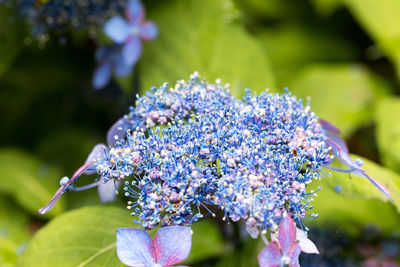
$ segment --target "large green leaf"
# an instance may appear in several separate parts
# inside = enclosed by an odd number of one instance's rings
[[[258,20],[267,19],[292,19],[308,13],[308,5],[306,1],[288,0],[270,0],[266,1],[254,0],[235,0],[235,2],[242,11],[251,19],[260,19]]]
[[[312,186],[315,190],[318,186],[322,186],[321,190],[313,203],[314,207],[313,212],[320,214],[319,218],[313,221],[313,225],[328,223],[335,224],[340,228],[345,229],[352,233],[358,233],[361,225],[368,223],[373,223],[381,227],[384,232],[389,233],[400,226],[400,176],[393,172],[366,159],[361,158],[364,162],[363,168],[368,174],[386,187],[391,194],[394,202],[391,202],[374,186],[365,178],[345,173],[332,172],[332,177],[325,176],[321,180],[312,182]]]
[[[311,1],[315,8],[318,13],[322,15],[331,15],[341,4],[342,0],[313,0]]]
[[[305,99],[309,96],[311,99],[311,108],[318,116],[327,120],[337,125],[346,137],[348,135],[358,127],[371,121],[375,102],[380,96],[385,95],[389,88],[380,78],[374,75],[361,65],[349,64],[315,64],[305,68],[289,82],[289,90],[299,97]]]
[[[20,51],[23,45],[23,35],[21,25],[17,23],[15,18],[15,14],[12,14],[10,9],[5,6],[4,4],[0,4],[0,77],[10,66],[13,61]]]
[[[46,204],[52,197],[58,188],[58,182],[61,176],[59,170],[44,163],[28,153],[14,149],[4,149],[6,148],[0,150],[0,168],[2,171],[0,177],[0,191],[8,194],[14,197],[17,202],[28,211],[35,215],[40,216],[38,210]],[[64,208],[64,200],[61,198],[57,204],[46,216],[53,216],[62,212]]]
[[[145,44],[140,70],[141,92],[147,90],[152,86],[158,86],[167,81],[172,84],[181,79],[189,79],[189,75],[195,71],[199,71],[200,75],[205,76],[209,82],[214,82],[216,78],[221,78],[223,83],[230,83],[234,94],[238,96],[244,94],[244,88],[250,88],[256,91],[263,90],[268,87],[274,88],[274,82],[269,65],[257,41],[250,36],[239,24],[228,21],[229,14],[222,5],[227,1],[197,0],[177,0],[175,1],[165,1],[149,11],[150,18],[158,24],[160,34],[158,38],[151,43]]]
[[[17,263],[18,257],[20,253],[30,238],[30,235],[28,231],[28,215],[21,210],[17,205],[8,199],[0,195],[0,266],[13,265]]]
[[[400,6],[400,1],[396,0],[386,0],[382,1],[372,0],[342,0],[348,7],[363,27],[368,32],[378,45],[397,68],[398,77],[400,78],[400,18],[399,14]]]
[[[40,267],[67,266],[77,266],[81,267],[98,266],[125,266],[118,260],[116,252],[116,229],[120,227],[128,227],[133,226],[132,219],[127,211],[123,209],[112,207],[104,207],[93,206],[83,208],[66,213],[56,218],[38,232],[32,240],[25,252],[21,257],[18,266]]]
[[[347,41],[339,34],[335,34],[334,30],[328,30],[324,27],[318,25],[296,21],[291,23],[283,23],[274,27],[264,28],[257,33],[270,60],[279,88],[286,86],[290,78],[297,72],[303,68],[308,64],[323,62],[327,63],[346,62],[356,60],[359,53],[355,45]]]
[[[376,132],[376,136],[378,144],[379,151],[383,162],[388,167],[400,172],[400,156],[399,152],[400,148],[400,121],[398,117],[400,113],[400,98],[391,97],[380,101],[377,107],[377,111],[375,114]]]
[[[53,266],[124,266],[126,266],[119,262],[116,252],[116,229],[120,227],[135,227],[129,214],[126,210],[114,207],[96,206],[91,206],[72,211],[59,216],[52,221],[38,232],[29,245],[26,251],[21,258],[18,266],[40,267]],[[193,234],[192,250],[190,255],[186,262],[190,263],[219,256],[224,252],[224,244],[222,236],[218,229],[216,224],[211,221],[205,220],[194,224],[192,228]],[[151,235],[154,236],[156,230],[151,231]]]

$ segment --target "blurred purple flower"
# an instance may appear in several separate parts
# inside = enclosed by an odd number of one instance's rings
[[[104,33],[117,44],[122,45],[122,55],[123,59],[128,66],[133,66],[138,60],[142,52],[142,48],[141,39],[149,41],[155,38],[158,34],[157,26],[152,21],[144,21],[145,13],[144,7],[139,0],[129,0],[125,9],[125,19],[119,16],[114,16],[107,21],[104,26]]]
[[[112,46],[104,46],[99,48],[96,52],[95,57],[98,64],[93,76],[93,84],[94,88],[99,89],[103,88],[109,81],[111,77],[111,72],[113,71],[117,77],[123,77],[129,75],[132,70],[132,66],[127,65],[124,60],[122,56],[121,47],[120,45],[114,45]]]
[[[267,246],[262,250],[258,256],[258,259],[260,267],[273,267],[286,266],[293,267],[300,266],[298,258],[301,252],[301,249],[299,245],[296,241],[296,228],[293,220],[289,214],[281,222],[279,228],[279,243],[275,241],[269,242]]]
[[[121,262],[129,266],[152,267],[156,266],[161,267],[166,267],[180,262],[186,259],[190,252],[191,248],[192,231],[189,227],[179,226],[167,226],[158,230],[153,240],[148,233],[144,230],[136,228],[121,228],[117,229],[117,255]]]

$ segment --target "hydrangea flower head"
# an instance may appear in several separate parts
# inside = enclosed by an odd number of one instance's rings
[[[151,90],[137,99],[136,106],[114,124],[107,133],[108,147],[90,161],[90,166],[94,167],[102,184],[125,180],[125,196],[129,197],[128,208],[137,223],[147,230],[160,226],[189,226],[207,213],[227,221],[245,221],[248,233],[254,238],[262,236],[269,230],[278,235],[280,247],[273,241],[260,258],[280,258],[280,263],[297,264],[297,257],[301,250],[307,253],[319,253],[307,236],[303,230],[296,230],[295,223],[304,229],[303,220],[317,218],[317,214],[310,213],[312,197],[316,196],[316,192],[307,190],[308,185],[315,179],[321,178],[325,168],[353,173],[367,178],[390,199],[389,192],[361,169],[361,162],[351,160],[344,141],[338,136],[338,129],[333,125],[318,118],[309,105],[286,90],[281,94],[273,94],[266,91],[257,95],[247,90],[245,98],[238,100],[231,95],[229,85],[209,84],[196,73],[187,81],[179,81],[172,87],[167,83]],[[61,187],[51,202],[41,213],[47,212],[66,189],[74,189],[72,184],[79,175],[89,170],[87,163],[69,180]],[[343,170],[329,166],[337,157],[350,168]]]

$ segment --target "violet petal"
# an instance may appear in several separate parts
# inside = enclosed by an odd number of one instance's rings
[[[142,52],[142,47],[141,42],[139,37],[134,37],[129,39],[123,47],[122,50],[122,54],[124,61],[126,65],[131,66],[135,65],[136,63],[139,59]]]
[[[120,44],[125,42],[130,35],[131,33],[131,28],[127,21],[121,17],[117,16],[114,16],[107,21],[104,26],[104,31],[106,35],[116,43]]]
[[[115,142],[125,139],[126,135],[126,131],[132,126],[128,119],[126,117],[122,117],[114,123],[108,131],[107,134],[107,143],[109,146],[113,146],[117,143]]]
[[[151,238],[149,234],[144,230],[136,228],[120,228],[116,230],[116,239],[117,255],[120,261],[125,264],[129,266],[151,266],[155,265],[154,251]]]
[[[326,131],[334,133],[339,134],[341,133],[340,129],[333,124],[328,121],[325,120],[320,118],[319,121],[321,125]]]
[[[105,154],[108,153],[109,149],[109,148],[103,144],[97,144],[92,150],[85,162],[86,163],[88,164],[87,168],[84,173],[88,175],[95,173],[96,173],[96,161],[99,160],[100,160],[105,157]]]
[[[98,186],[98,194],[100,198],[101,203],[104,203],[111,202],[115,201],[116,195],[116,188],[117,190],[121,182],[117,181],[111,180],[106,183],[101,182]]]
[[[155,23],[149,21],[142,24],[141,29],[140,35],[142,39],[148,41],[152,40],[157,37],[158,33],[158,29]]]
[[[107,61],[97,67],[94,72],[93,77],[92,83],[94,88],[96,89],[100,89],[106,86],[109,81],[111,77],[111,66],[110,62]]]
[[[124,59],[121,53],[116,57],[114,64],[114,69],[116,76],[120,77],[124,77],[129,75],[132,71],[133,68],[127,64],[126,64]]]
[[[129,0],[126,7],[125,12],[125,14],[128,20],[131,24],[138,24],[143,21],[145,15],[145,11],[143,6],[141,2],[138,0]]]

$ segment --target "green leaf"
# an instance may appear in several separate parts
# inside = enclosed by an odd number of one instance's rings
[[[400,173],[400,153],[399,155],[400,147],[400,122],[397,116],[393,116],[396,114],[400,114],[400,98],[393,97],[391,98],[387,98],[379,102],[377,106],[377,111],[375,114],[375,120],[376,126],[375,130],[378,146],[379,151],[384,165]]]
[[[252,0],[235,0],[239,8],[243,11],[248,15],[250,19],[254,18],[259,19],[288,19],[295,18],[307,14],[308,10],[308,6],[305,1],[289,0],[270,0],[266,1]]]
[[[0,69],[0,77],[10,66],[13,61],[20,51],[23,45],[23,36],[22,32],[21,25],[15,21],[15,14],[12,14],[10,9],[6,7],[3,3],[0,7]]]
[[[116,229],[120,227],[133,227],[132,218],[126,210],[113,207],[93,206],[83,208],[69,212],[57,217],[39,231],[33,238],[24,254],[21,257],[18,266],[40,267],[67,266],[87,267],[92,266],[124,266],[117,257],[116,250]]]
[[[344,2],[359,22],[375,41],[385,54],[392,62],[396,66],[399,79],[400,77],[400,18],[399,14],[400,6],[400,1],[396,0],[387,0],[383,1],[371,0],[342,0]]]
[[[282,23],[274,27],[264,28],[257,34],[263,45],[273,67],[273,71],[277,80],[278,88],[287,86],[288,79],[308,64],[322,62],[346,62],[356,60],[359,52],[353,43],[348,42],[340,35],[334,33],[334,29],[327,30],[326,27],[322,27],[318,25],[296,21],[295,23]]]
[[[4,266],[7,264],[14,265],[17,263],[18,257],[20,253],[29,239],[30,239],[30,235],[28,231],[28,215],[21,210],[17,205],[8,199],[0,195],[0,266]]]
[[[325,16],[330,15],[335,11],[341,6],[342,0],[313,0],[311,1],[315,8],[318,13]]]
[[[318,181],[314,181],[311,185],[315,190],[318,186],[322,186],[322,190],[318,192],[318,195],[313,203],[314,207],[313,211],[320,215],[318,219],[312,221],[313,226],[326,223],[330,223],[337,224],[339,228],[343,228],[352,233],[358,233],[361,225],[368,223],[373,223],[377,225],[386,233],[390,233],[400,225],[400,217],[398,212],[400,212],[400,176],[393,172],[366,159],[361,158],[364,162],[363,168],[368,174],[386,187],[391,194],[394,202],[390,202],[368,179],[345,173],[332,172],[332,177],[324,177]],[[336,186],[340,186],[340,190],[335,190]]]
[[[299,97],[305,99],[309,96],[311,99],[311,108],[318,116],[332,122],[342,130],[344,136],[347,136],[360,126],[371,121],[373,113],[373,109],[376,99],[388,93],[390,89],[380,78],[374,75],[361,65],[351,64],[315,64],[305,68],[289,82],[289,90]]]
[[[140,71],[141,93],[147,90],[152,86],[158,86],[167,81],[174,85],[177,80],[189,79],[190,74],[197,71],[210,82],[214,82],[216,78],[221,78],[223,83],[230,83],[235,96],[244,95],[244,88],[250,88],[257,92],[269,87],[274,89],[274,80],[267,59],[258,42],[254,39],[238,24],[228,21],[229,13],[223,8],[225,1],[217,1],[207,0],[203,1],[191,0],[166,1],[149,11],[150,18],[156,22],[159,27],[160,36],[152,42],[144,45],[144,52],[140,65]]]
[[[33,156],[23,151],[4,148],[0,150],[0,168],[2,171],[0,179],[0,191],[11,195],[23,207],[32,214],[36,216],[40,216],[38,210],[50,201],[59,186],[58,182],[61,176],[59,170],[56,169],[42,162]],[[61,198],[57,204],[46,216],[53,216],[60,213],[64,210],[64,200]]]
[[[192,240],[192,247],[191,252],[188,258],[183,264],[190,264],[202,260],[219,257],[224,254],[226,250],[222,234],[219,229],[217,224],[212,220],[203,220],[198,222],[193,223],[192,228],[193,233]]]
[[[227,266],[236,267],[257,267],[259,266],[257,257],[261,250],[265,247],[265,243],[260,239],[262,238],[252,239],[247,235],[246,237],[247,239],[240,248],[241,249],[236,249],[222,258],[216,265],[218,267],[223,267]]]

